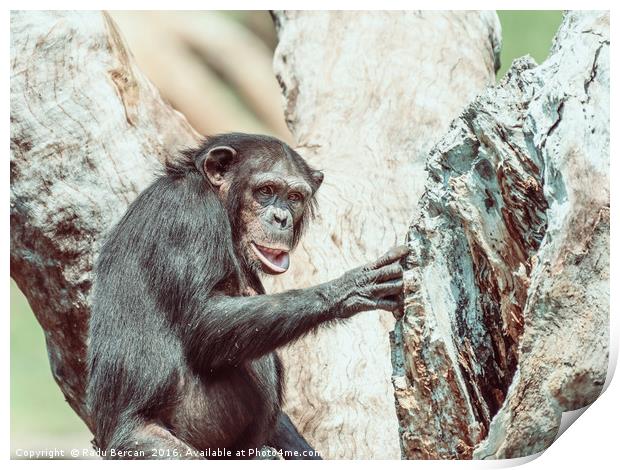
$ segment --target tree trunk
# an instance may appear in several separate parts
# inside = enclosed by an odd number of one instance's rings
[[[562,412],[584,407],[597,398],[605,381],[608,360],[609,238],[609,15],[605,12],[571,12],[565,16],[548,59],[539,67],[526,57],[515,62],[504,80],[472,102],[430,153],[427,165],[429,176],[416,219],[409,231],[408,242],[413,254],[407,259],[405,315],[397,323],[392,338],[394,381],[403,455],[410,458],[511,458],[529,455],[549,447],[557,432]]]
[[[468,102],[494,80],[499,48],[499,24],[494,12],[281,12],[274,14],[280,40],[275,56],[275,69],[286,99],[286,118],[302,155],[327,174],[319,195],[320,215],[294,255],[290,273],[275,280],[270,290],[310,285],[330,279],[379,255],[390,246],[402,242],[414,207],[421,194],[425,178],[424,163],[429,149]],[[287,409],[305,437],[328,458],[400,458],[400,452],[392,383],[388,333],[395,323],[390,313],[377,311],[361,314],[347,322],[318,331],[286,349]]]

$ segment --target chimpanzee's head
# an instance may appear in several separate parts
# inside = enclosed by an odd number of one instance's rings
[[[284,143],[273,137],[235,133],[215,136],[209,139],[196,160],[196,165],[210,183],[227,210],[235,243],[248,264],[252,269],[270,274],[283,274],[289,267],[289,253],[297,244],[309,219],[314,215],[315,203],[314,196],[323,179],[323,173],[312,169],[301,156]]]

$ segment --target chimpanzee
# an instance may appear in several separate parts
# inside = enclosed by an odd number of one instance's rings
[[[95,443],[106,457],[136,458],[206,458],[226,448],[225,457],[240,458],[238,452],[270,445],[289,458],[312,458],[312,449],[282,410],[283,394],[283,368],[275,350],[330,320],[345,319],[359,312],[377,309],[393,311],[402,305],[402,270],[399,260],[408,252],[404,246],[396,247],[376,261],[353,270],[332,281],[309,288],[266,295],[259,274],[281,274],[289,268],[289,252],[295,247],[315,210],[315,196],[324,174],[311,168],[304,159],[284,143],[272,137],[235,133],[208,137],[199,148],[185,151],[136,199],[106,239],[95,266],[92,309],[89,327],[87,402],[94,426]]]

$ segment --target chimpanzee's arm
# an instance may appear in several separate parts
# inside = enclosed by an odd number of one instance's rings
[[[273,432],[265,444],[283,452],[285,460],[322,460],[320,456],[315,451],[300,434],[288,416],[283,412],[281,412]]]
[[[324,322],[340,318],[347,318],[358,312],[376,309],[393,311],[400,306],[402,289],[402,269],[398,261],[408,252],[404,246],[392,250],[375,262],[348,272],[336,280],[301,290],[293,290],[277,294],[242,297],[215,295],[205,300],[200,309],[188,313],[185,324],[185,334],[190,354],[201,366],[215,369],[222,366],[240,364],[246,360],[260,357],[294,340]]]

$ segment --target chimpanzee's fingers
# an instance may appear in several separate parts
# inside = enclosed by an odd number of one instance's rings
[[[402,279],[403,275],[403,269],[398,261],[393,263],[371,271],[368,275],[368,280],[371,282],[378,283],[394,279]]]
[[[373,270],[392,263],[399,260],[409,253],[409,250],[406,245],[400,245],[392,248],[386,253],[377,260],[373,262],[368,265],[368,269]]]
[[[381,297],[394,296],[402,294],[403,290],[403,279],[398,279],[396,280],[392,280],[378,284],[374,285],[370,287],[371,295],[374,297]]]

